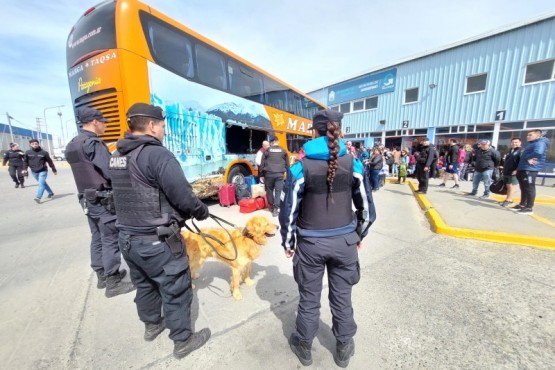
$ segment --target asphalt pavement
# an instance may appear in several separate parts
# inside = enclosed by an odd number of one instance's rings
[[[292,276],[291,261],[285,257],[278,236],[272,238],[253,266],[253,287],[242,286],[243,300],[235,302],[229,291],[230,271],[227,266],[214,260],[207,261],[196,284],[192,318],[196,328],[210,327],[213,334],[207,345],[180,361],[172,357],[173,344],[164,331],[153,343],[142,341],[144,327],[137,318],[133,293],[108,299],[96,287],[96,278],[89,266],[89,233],[86,220],[76,201],[75,186],[69,169],[60,166],[58,175],[49,174],[48,181],[57,196],[37,206],[33,199],[37,188],[34,179],[29,179],[27,189],[15,189],[6,171],[0,172],[0,197],[3,210],[0,226],[0,369],[178,369],[298,369],[302,367],[289,348],[287,340],[294,327],[298,293]],[[434,233],[410,186],[388,184],[375,194],[378,218],[364,242],[360,257],[362,276],[353,293],[353,303],[358,329],[355,339],[356,353],[348,367],[356,369],[552,369],[555,362],[555,251],[512,244],[450,237]],[[324,369],[335,368],[332,354],[335,346],[325,284],[322,299],[320,329],[313,345],[314,364],[310,368]],[[462,205],[472,207],[471,215],[491,224],[484,212],[498,212],[493,203],[471,199],[431,188],[428,196],[435,207]],[[238,213],[238,207],[224,208],[211,202],[210,211],[239,225],[255,214],[271,215],[265,210],[246,215]],[[499,214],[506,213],[518,220],[528,216],[516,216],[497,206]],[[450,216],[444,212],[443,217],[450,222]]]

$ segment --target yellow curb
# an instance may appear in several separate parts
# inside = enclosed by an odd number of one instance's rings
[[[550,226],[555,227],[555,223],[543,217],[536,215],[531,215],[532,218],[536,219],[536,220],[546,224]]]
[[[535,201],[536,204],[555,205],[555,198],[536,198]],[[503,201],[507,198],[505,196],[497,195],[493,195],[492,198],[497,201]],[[521,198],[513,198],[514,203],[520,202]]]
[[[507,244],[514,244],[528,246],[545,249],[555,250],[555,239],[542,237],[537,237],[528,235],[489,231],[457,228],[446,225],[440,215],[432,206],[428,199],[422,194],[416,193],[417,189],[417,185],[411,181],[409,185],[413,191],[422,209],[426,211],[426,215],[432,227],[433,231],[439,234],[447,235],[460,238],[474,239]]]

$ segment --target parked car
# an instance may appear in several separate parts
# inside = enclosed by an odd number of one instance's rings
[[[53,153],[52,158],[55,160],[60,161],[65,160],[65,149],[57,148],[59,149],[53,149]]]

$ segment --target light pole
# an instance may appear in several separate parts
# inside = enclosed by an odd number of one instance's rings
[[[60,106],[56,106],[44,108],[43,113],[45,126],[45,130],[47,138],[48,147],[48,151],[51,152],[51,149],[50,142],[48,139],[48,133],[46,115],[46,110],[53,109],[64,107],[64,105],[58,105]]]
[[[64,129],[62,119],[62,113],[60,109],[59,108],[57,113],[59,117],[60,121],[61,130],[62,134],[61,146],[64,147],[65,147],[65,140]]]

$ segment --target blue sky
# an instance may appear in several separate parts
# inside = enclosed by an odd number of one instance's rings
[[[555,11],[554,0],[503,1],[495,0],[447,1],[443,0],[347,0],[341,1],[319,0],[292,0],[270,1],[247,0],[150,0],[145,2],[303,91],[310,91],[381,65],[386,65],[408,56],[434,49],[514,23],[528,20]],[[73,25],[88,8],[97,4],[98,0],[3,0],[0,15],[0,122],[7,123],[6,111],[17,120],[14,125],[36,129],[36,118],[46,116],[49,133],[60,137],[62,124],[72,136],[76,131],[73,120],[65,60],[65,47],[68,33]],[[44,109],[64,104],[61,125],[57,109]]]

